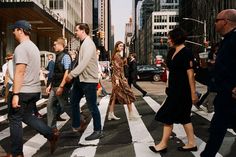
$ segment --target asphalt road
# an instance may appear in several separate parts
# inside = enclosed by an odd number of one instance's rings
[[[181,125],[175,125],[168,147],[168,152],[164,154],[157,154],[150,151],[148,147],[161,140],[163,124],[160,123],[154,120],[155,114],[161,106],[166,97],[164,93],[165,87],[165,83],[161,82],[139,82],[137,83],[147,91],[148,91],[148,95],[143,98],[137,89],[133,89],[137,98],[136,102],[134,104],[134,111],[143,116],[134,122],[127,119],[128,112],[126,105],[117,104],[115,107],[115,114],[122,119],[115,121],[108,121],[106,117],[108,108],[109,96],[101,98],[99,109],[101,114],[104,137],[99,140],[90,141],[86,141],[85,137],[93,132],[93,127],[90,114],[87,108],[85,98],[81,102],[81,107],[85,118],[87,122],[87,128],[82,134],[72,132],[70,114],[71,110],[70,106],[66,106],[65,111],[61,117],[68,119],[66,121],[58,122],[58,127],[60,130],[61,134],[56,152],[51,156],[49,152],[49,145],[46,139],[28,126],[23,125],[24,129],[24,153],[26,157],[46,157],[50,156],[65,157],[148,157],[158,157],[162,156],[167,157],[199,157],[200,153],[203,149],[208,137],[208,128],[213,114],[208,114],[193,107],[192,111],[192,120],[195,132],[195,136],[199,150],[196,152],[179,152],[176,148],[183,145],[186,141],[185,134]],[[0,107],[0,146],[3,148],[2,153],[10,151],[9,129],[5,114],[7,109],[2,104]],[[236,153],[233,149],[236,149],[235,135],[230,129],[219,152],[218,157],[235,157]],[[46,99],[42,99],[38,104],[39,112],[45,116],[42,120],[46,122]],[[104,80],[103,84],[108,92],[111,92],[111,82]],[[197,87],[198,91],[204,92],[206,88],[198,84]]]

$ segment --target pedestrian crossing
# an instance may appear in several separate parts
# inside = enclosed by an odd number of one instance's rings
[[[161,108],[161,103],[165,101],[165,96],[159,97],[152,95],[150,96],[138,97],[136,102],[132,104],[134,113],[142,115],[142,117],[134,121],[130,121],[128,118],[128,109],[126,105],[117,104],[115,108],[115,112],[118,117],[121,117],[121,120],[115,121],[108,121],[106,116],[107,116],[108,105],[110,97],[108,96],[103,97],[100,102],[99,108],[101,115],[102,128],[105,136],[103,138],[92,141],[86,141],[85,138],[93,132],[93,120],[88,116],[88,126],[82,134],[78,133],[73,133],[71,130],[71,121],[70,117],[66,112],[61,115],[66,121],[57,122],[58,128],[61,132],[61,137],[58,143],[58,148],[53,156],[88,157],[107,157],[111,156],[114,157],[118,156],[137,157],[160,157],[164,156],[173,157],[199,157],[206,144],[208,136],[208,128],[213,114],[209,114],[192,107],[192,120],[195,133],[195,137],[197,141],[198,151],[194,152],[179,152],[176,148],[183,145],[187,141],[185,133],[182,125],[176,124],[174,126],[173,133],[169,142],[167,154],[156,154],[150,151],[148,147],[160,141],[162,133],[163,124],[160,123],[154,120],[155,113]],[[49,149],[49,145],[46,139],[41,135],[24,124],[23,123],[24,133],[24,146],[23,148],[25,157],[38,156],[42,157],[50,156]],[[216,157],[235,157],[234,149],[236,148],[235,133],[229,129],[223,144]],[[0,129],[0,145],[6,152],[10,151],[9,127],[5,124],[1,124]],[[0,122],[7,121],[6,117],[7,107],[1,105],[0,109],[0,113],[6,113],[0,117]],[[39,111],[44,117],[43,119],[46,123],[46,106],[42,107]],[[86,100],[83,98],[80,104],[83,111],[88,111],[86,107]],[[38,107],[43,106],[39,104],[44,104],[46,100],[37,103]]]

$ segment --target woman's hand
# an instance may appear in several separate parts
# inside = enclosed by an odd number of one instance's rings
[[[192,100],[192,104],[195,104],[199,101],[198,98],[197,94],[195,92],[191,94]]]
[[[116,80],[115,82],[118,87],[119,85],[119,80]]]

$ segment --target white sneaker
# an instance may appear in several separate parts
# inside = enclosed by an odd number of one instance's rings
[[[114,112],[109,112],[108,115],[108,120],[120,120],[120,118],[114,115]]]
[[[142,117],[141,115],[133,113],[132,111],[130,114],[129,112],[129,118],[128,116],[129,120],[136,120]]]

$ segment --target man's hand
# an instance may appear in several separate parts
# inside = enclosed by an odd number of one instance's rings
[[[12,108],[16,108],[14,109],[21,107],[18,103],[19,103],[19,96],[17,95],[13,95],[12,102]]]
[[[66,80],[65,78],[66,83],[70,83],[71,82],[73,78],[71,77],[69,76],[71,75],[67,75]]]
[[[236,98],[236,87],[234,87],[232,91],[232,96],[235,100]]]
[[[58,96],[62,95],[64,88],[65,87],[61,87],[59,86],[56,91],[56,95]]]

